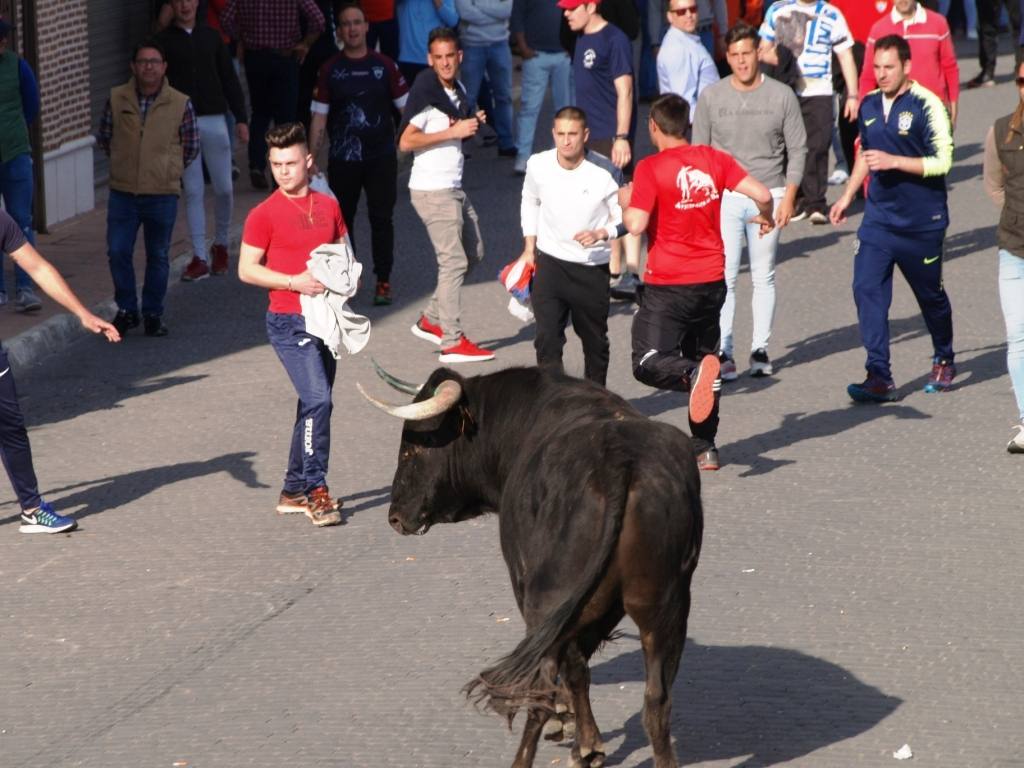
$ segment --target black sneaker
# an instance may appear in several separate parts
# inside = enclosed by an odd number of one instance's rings
[[[984,70],[966,83],[966,88],[971,89],[982,87],[990,87],[995,85],[994,72]]]
[[[864,382],[859,384],[855,383],[848,385],[847,390],[848,394],[855,402],[868,403],[877,403],[892,402],[899,400],[893,380],[886,380],[869,373]]]
[[[749,361],[750,363],[750,375],[753,377],[763,377],[773,375],[773,367],[765,348],[759,348],[751,353]]]
[[[145,336],[156,337],[163,337],[168,335],[169,329],[163,323],[161,317],[148,315],[143,318]]]
[[[250,169],[250,180],[251,184],[255,189],[262,190],[266,190],[269,186],[264,172],[257,169]]]
[[[122,337],[128,330],[138,327],[140,323],[140,319],[138,314],[134,312],[130,312],[123,310],[119,310],[111,322],[117,330]]]

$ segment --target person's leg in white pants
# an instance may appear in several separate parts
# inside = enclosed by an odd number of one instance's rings
[[[762,237],[758,237],[759,225],[749,223],[749,219],[757,214],[756,204],[748,200],[748,212],[747,235],[752,285],[752,304],[753,324],[751,350],[767,349],[771,335],[776,305],[775,274],[775,264],[780,231],[777,227]],[[784,192],[782,188],[772,189],[774,206],[778,206]]]
[[[202,155],[209,173],[214,194],[214,205],[215,225],[213,243],[227,247],[229,243],[229,235],[233,210],[232,160],[230,136],[225,115],[208,115],[199,118]]]
[[[733,326],[735,314],[735,288],[740,267],[741,258],[746,239],[745,202],[749,199],[737,193],[727,191],[723,196],[720,214],[720,226],[725,254],[725,279],[727,290],[726,297],[720,315],[720,324],[721,334],[720,349],[723,356],[732,359],[734,350],[733,345]]]

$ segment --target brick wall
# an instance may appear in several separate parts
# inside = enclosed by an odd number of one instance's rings
[[[37,74],[40,84],[43,151],[50,151],[67,142],[87,136],[90,132],[89,52],[87,18],[87,0],[37,0],[39,39],[39,70]]]

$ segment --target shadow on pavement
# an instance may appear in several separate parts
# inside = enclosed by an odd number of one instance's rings
[[[788,447],[805,440],[833,436],[859,426],[871,420],[887,417],[918,420],[932,417],[910,406],[888,404],[871,405],[858,407],[851,402],[850,406],[810,414],[802,413],[792,413],[784,415],[781,424],[772,430],[720,447],[723,464],[744,465],[750,468],[741,473],[739,477],[749,477],[763,474],[785,465],[795,463],[791,460],[774,460],[764,455],[775,450]]]
[[[370,490],[358,492],[353,494],[346,494],[342,498],[345,503],[343,510],[345,518],[349,518],[357,513],[378,507],[386,506],[390,498],[391,486],[387,486]],[[354,506],[348,506],[354,501],[363,499],[365,500]]]
[[[858,680],[852,673],[837,664],[793,650],[760,646],[723,646],[701,645],[689,638],[673,692],[672,730],[681,764],[742,759],[734,768],[749,768],[785,763],[869,730],[898,709],[902,701]],[[644,681],[643,653],[636,649],[593,667],[592,685]],[[626,736],[606,764],[619,765],[636,751],[650,748],[639,709],[643,697],[638,697],[638,711],[619,729],[603,732],[604,741]],[[653,760],[646,760],[639,768],[653,768]],[[600,698],[600,688],[592,688],[592,698]]]
[[[114,509],[125,508],[156,490],[174,483],[223,472],[250,488],[270,488],[258,480],[251,459],[258,454],[252,452],[237,452],[210,459],[149,468],[63,487],[48,489],[49,500],[64,514],[72,514],[78,520],[93,514]],[[19,521],[20,515],[16,514],[0,519],[0,526]]]

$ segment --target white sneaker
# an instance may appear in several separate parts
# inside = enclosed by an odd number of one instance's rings
[[[841,168],[836,168],[828,179],[828,184],[832,186],[840,186],[845,184],[849,180],[849,175],[847,171]]]
[[[828,223],[829,221],[828,217],[823,213],[819,211],[815,211],[810,214],[808,218],[811,223],[817,225],[823,225]]]
[[[1024,423],[1014,425],[1013,429],[1017,430],[1016,435],[1011,439],[1007,445],[1007,450],[1009,453],[1020,454],[1024,454]]]

